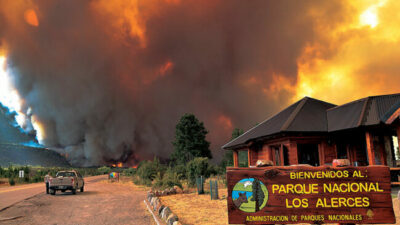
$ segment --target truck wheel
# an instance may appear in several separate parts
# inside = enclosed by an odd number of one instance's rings
[[[51,195],[55,195],[56,194],[56,190],[52,189],[50,189],[50,193]]]
[[[76,195],[74,194],[76,194],[76,189],[72,189],[72,194]]]
[[[83,185],[80,189],[80,192],[84,192],[84,187]]]

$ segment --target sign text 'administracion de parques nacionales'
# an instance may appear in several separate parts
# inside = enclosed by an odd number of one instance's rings
[[[287,166],[283,167],[243,168],[227,168],[229,224],[263,224],[306,223],[395,223],[391,194],[389,166],[349,167],[334,167]]]

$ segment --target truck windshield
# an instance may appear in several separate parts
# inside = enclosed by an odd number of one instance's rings
[[[55,176],[60,177],[60,176],[67,177],[75,177],[75,173],[73,172],[60,172]]]

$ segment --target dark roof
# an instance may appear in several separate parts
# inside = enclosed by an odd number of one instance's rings
[[[237,138],[224,145],[222,148],[227,149],[238,147],[245,144],[254,139],[275,134],[282,132],[289,131],[316,132],[327,132],[328,129],[327,122],[326,110],[337,105],[335,105],[315,99],[306,97],[293,104],[279,113],[275,115],[246,132]]]
[[[239,148],[256,139],[273,135],[284,132],[330,132],[356,128],[362,126],[366,126],[377,125],[385,122],[396,110],[400,108],[400,94],[373,96],[365,98],[342,105],[338,106],[312,98],[306,97],[295,103],[277,114],[251,129],[235,139],[224,145],[222,149],[230,149]]]
[[[328,119],[328,131],[336,131],[354,128],[362,126],[379,125],[377,124],[384,123],[400,106],[400,94],[394,94],[390,95],[372,96],[348,103],[347,104],[330,109],[327,111]]]

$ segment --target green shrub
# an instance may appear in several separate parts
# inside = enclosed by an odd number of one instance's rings
[[[24,167],[20,169],[23,170],[25,175],[26,175],[27,177],[30,172],[30,168],[27,166]]]
[[[152,181],[150,180],[144,180],[135,175],[132,180],[134,184],[139,185],[143,185],[150,186],[152,185]]]
[[[187,166],[183,164],[178,164],[180,165],[175,165],[177,166],[173,167],[173,171],[177,174],[180,179],[186,179],[187,177]]]
[[[10,177],[9,179],[9,183],[12,187],[13,186],[15,185],[15,181],[13,177]]]
[[[132,176],[136,174],[136,169],[134,168],[127,168],[129,169],[125,169],[123,172],[123,175],[128,176]]]
[[[183,188],[181,181],[180,182],[181,178],[175,171],[174,173],[172,169],[168,169],[170,170],[167,170],[163,177],[163,188],[171,188],[175,186],[179,186],[182,190]]]
[[[199,157],[194,159],[187,164],[187,175],[188,183],[190,186],[194,186],[196,182],[196,178],[201,176],[208,177],[209,177],[209,170],[208,172],[209,165],[208,158],[204,157]]]
[[[40,182],[44,180],[44,176],[43,178],[40,174],[36,174],[36,175],[32,177],[32,181],[35,182]]]
[[[99,168],[98,167],[98,171],[102,174],[109,174],[111,172],[111,168],[107,167],[108,166],[104,166]]]
[[[144,181],[150,181],[150,183],[155,179],[158,173],[160,173],[161,178],[162,177],[165,171],[165,166],[161,164],[157,158],[156,158],[152,161],[142,161],[139,165],[137,170],[136,173],[137,176]]]
[[[180,180],[181,179],[179,175],[175,172],[174,173],[174,169],[170,167],[167,170],[162,177],[160,173],[159,172],[154,180],[154,187],[163,189],[167,188],[171,188],[175,186],[179,186],[182,190],[183,188],[182,184]]]

